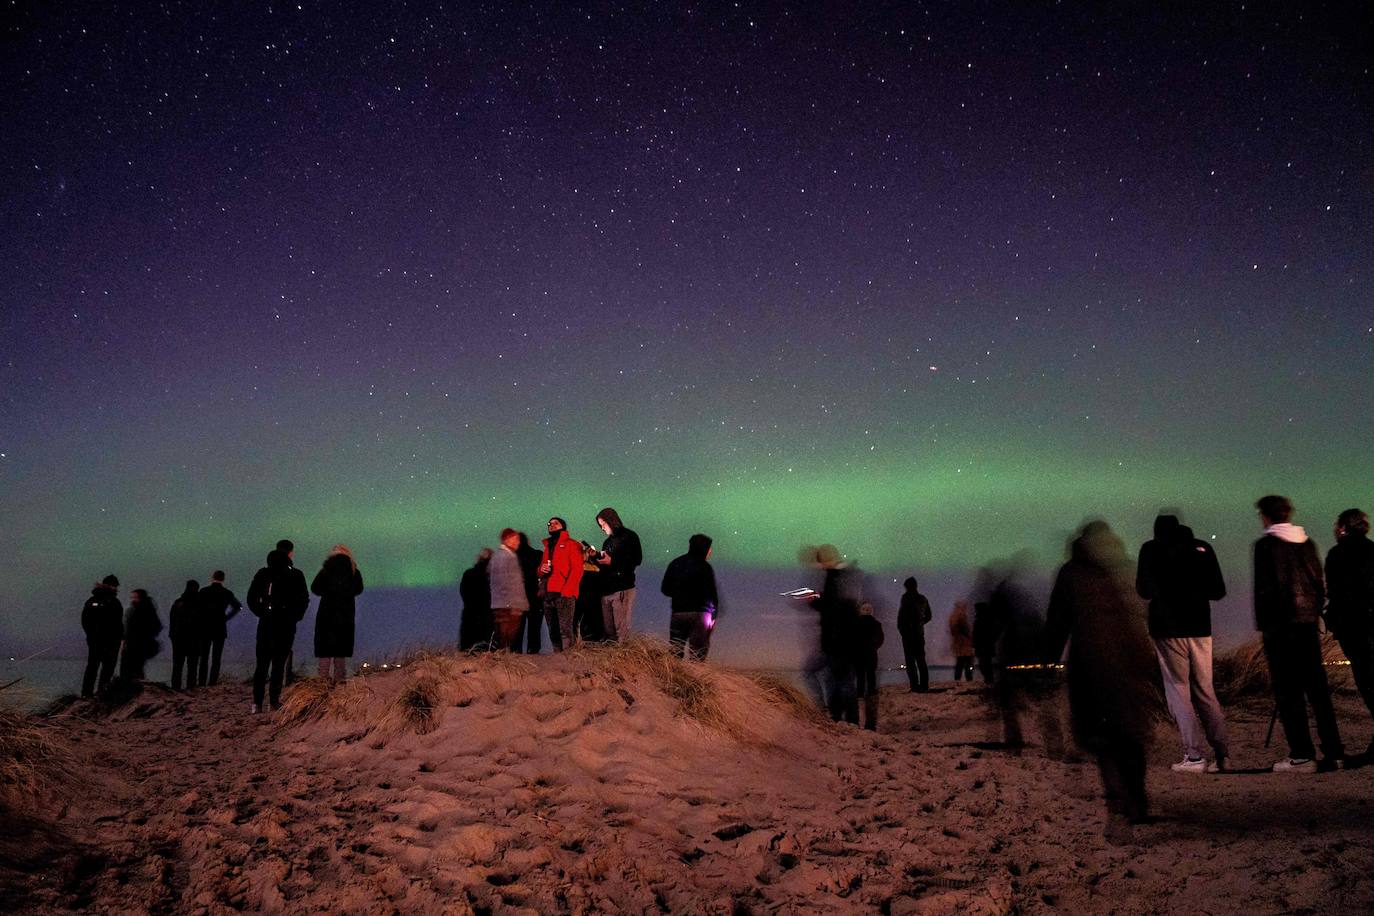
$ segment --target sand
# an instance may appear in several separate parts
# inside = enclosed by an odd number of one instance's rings
[[[996,747],[1001,727],[978,687],[946,685],[927,695],[886,688],[878,734],[811,718],[737,673],[708,668],[705,699],[645,671],[620,671],[602,654],[512,659],[435,659],[353,681],[329,698],[335,713],[319,721],[290,721],[284,713],[250,715],[247,687],[236,683],[182,695],[154,684],[108,716],[78,702],[61,721],[74,755],[62,793],[0,831],[0,890],[10,911],[171,912],[883,912],[887,913],[1152,912],[1262,913],[1369,910],[1374,903],[1373,767],[1305,776],[1245,772],[1221,776],[1174,775],[1176,736],[1163,727],[1149,778],[1156,821],[1136,828],[1131,843],[1108,844],[1095,766],[1048,757],[1033,728],[1021,755]],[[1259,769],[1280,754],[1262,747],[1267,708],[1229,708],[1237,767]],[[1372,728],[1354,698],[1342,695],[1338,706],[1351,748],[1363,747]],[[413,702],[416,683],[439,702]]]

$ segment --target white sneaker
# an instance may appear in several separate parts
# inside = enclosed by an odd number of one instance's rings
[[[1204,758],[1186,758],[1182,761],[1171,765],[1171,769],[1176,772],[1191,773],[1206,773],[1207,763]]]
[[[1276,762],[1272,767],[1272,771],[1278,773],[1288,772],[1315,773],[1317,769],[1316,761],[1312,759],[1305,759],[1285,758]]]

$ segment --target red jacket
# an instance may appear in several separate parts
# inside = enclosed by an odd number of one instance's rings
[[[564,597],[577,598],[583,573],[583,554],[581,545],[566,532],[562,531],[552,553],[552,569],[547,577],[546,588],[548,594],[559,595]],[[550,560],[549,538],[544,540],[544,550],[540,565]]]

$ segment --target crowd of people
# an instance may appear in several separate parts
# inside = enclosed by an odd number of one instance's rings
[[[624,525],[615,509],[607,507],[595,517],[605,536],[600,549],[573,538],[564,519],[550,518],[542,552],[532,547],[526,534],[507,527],[500,532],[498,549],[483,549],[460,581],[459,648],[540,653],[545,626],[554,652],[569,649],[580,639],[614,642],[631,634],[636,591],[636,570],[644,559],[638,534]],[[320,677],[335,683],[344,681],[355,644],[356,599],[364,591],[363,577],[347,545],[332,547],[308,588],[303,573],[294,567],[294,543],[284,539],[278,542],[254,577],[242,604],[224,584],[225,572],[216,570],[205,588],[192,579],[170,608],[168,634],[172,647],[172,688],[190,689],[217,684],[228,623],[245,605],[257,619],[252,711],[279,707],[282,687],[291,668],[297,625],[304,619],[312,594],[318,598],[313,644]],[[81,615],[89,651],[81,695],[88,698],[111,683],[117,662],[121,678],[141,681],[147,661],[162,650],[158,638],[163,628],[152,598],[142,589],[133,590],[127,612],[118,598],[119,579],[111,574],[95,585]],[[686,553],[670,562],[660,589],[671,601],[670,643],[682,657],[705,660],[721,605],[711,563],[712,539],[703,533],[691,536]]]
[[[1145,754],[1156,707],[1165,703],[1179,730],[1184,757],[1171,768],[1180,773],[1225,772],[1232,754],[1225,714],[1214,691],[1211,604],[1227,593],[1215,552],[1172,514],[1161,514],[1133,569],[1124,545],[1104,521],[1090,522],[1075,534],[1041,615],[1017,561],[982,571],[970,600],[958,601],[947,622],[957,678],[972,679],[974,660],[1002,709],[1008,747],[1021,747],[1020,713],[1052,691],[1066,645],[1069,710],[1076,742],[1098,760],[1111,816],[1126,824],[1146,817]],[[1306,531],[1292,523],[1293,505],[1273,494],[1256,503],[1264,535],[1254,545],[1254,612],[1288,753],[1271,766],[1276,773],[1302,773],[1340,766],[1346,757],[1326,675],[1319,631],[1324,624],[1339,642],[1365,705],[1374,717],[1374,551],[1367,514],[1354,508],[1339,514],[1325,566]],[[637,569],[644,559],[640,539],[607,507],[595,517],[605,537],[600,549],[573,537],[564,518],[550,517],[540,551],[519,530],[503,529],[496,550],[483,550],[461,579],[460,647],[538,653],[545,628],[554,651],[568,650],[579,640],[619,640],[632,633]],[[347,546],[333,547],[310,586],[293,564],[293,544],[283,539],[253,578],[244,603],[258,619],[252,709],[277,708],[296,633],[313,594],[319,598],[314,639],[320,677],[342,682],[354,647],[355,604],[364,580]],[[802,549],[802,562],[820,572],[817,587],[790,593],[816,614],[817,638],[803,671],[818,703],[837,721],[878,727],[878,654],[884,630],[863,597],[861,576],[832,544]],[[127,613],[117,597],[119,581],[112,574],[96,585],[81,614],[90,652],[81,691],[89,697],[115,675],[139,680],[163,630],[156,606],[144,589],[133,589]],[[229,620],[243,607],[216,570],[206,588],[191,580],[169,610],[174,688],[216,684]],[[697,533],[667,568],[660,589],[671,601],[669,640],[683,658],[705,660],[720,607],[709,536]],[[906,579],[897,620],[911,692],[929,691],[924,629],[933,614],[914,577]],[[1053,718],[1040,703],[1047,746],[1058,743]],[[1307,722],[1309,705],[1315,718],[1321,762]]]

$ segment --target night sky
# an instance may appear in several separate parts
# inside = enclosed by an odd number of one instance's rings
[[[722,586],[751,581],[761,596],[795,585],[799,544],[832,541],[872,570],[962,582],[978,564],[1028,546],[1048,568],[1085,515],[1105,515],[1135,550],[1159,506],[1179,506],[1243,590],[1258,495],[1285,492],[1325,552],[1338,510],[1374,504],[1374,301],[1374,17],[1368,5],[1046,3],[653,5],[569,4],[45,3],[6,3],[0,56],[0,646],[33,647],[73,636],[89,583],[110,571],[169,605],[183,580],[223,565],[240,591],[277,537],[293,537],[308,574],[333,542],[349,543],[372,587],[446,587],[505,524],[538,534],[551,513],[599,544],[593,513],[610,504],[644,537],[648,566],[661,568],[697,529],[715,535]],[[763,613],[737,584],[736,615]]]

